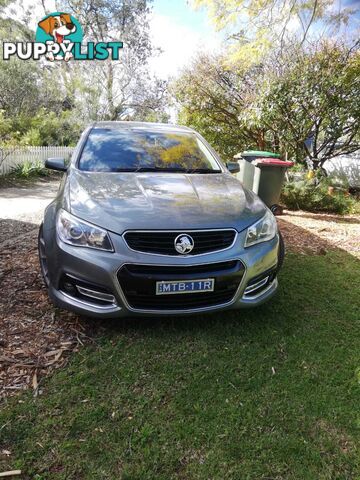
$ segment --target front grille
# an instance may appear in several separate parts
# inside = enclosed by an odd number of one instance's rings
[[[223,250],[231,246],[235,239],[236,231],[232,229],[224,230],[188,231],[129,231],[124,234],[124,238],[129,247],[134,250],[141,252],[168,255],[182,255],[175,250],[174,242],[177,236],[181,234],[190,234],[194,241],[194,249],[187,255],[195,255]]]
[[[242,262],[236,260],[212,264],[185,266],[162,266],[129,264],[122,267],[118,273],[118,279],[122,290],[130,307],[140,310],[188,310],[225,304],[231,301],[234,297],[241,281],[245,269]],[[192,280],[204,278],[205,273],[207,278],[215,278],[215,287],[213,292],[207,292],[172,295],[156,295],[156,282],[167,280]]]

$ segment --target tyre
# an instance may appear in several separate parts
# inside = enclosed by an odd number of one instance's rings
[[[283,207],[277,204],[273,204],[270,209],[272,213],[276,216],[284,214],[283,213]]]
[[[284,242],[283,237],[280,231],[279,232],[279,240],[278,259],[277,272],[281,269],[284,261],[285,253],[285,246]]]
[[[45,241],[43,235],[43,224],[41,224],[39,229],[38,240],[38,249],[40,268],[43,280],[46,287],[47,289],[50,283],[49,280],[48,266],[47,259],[45,249]]]

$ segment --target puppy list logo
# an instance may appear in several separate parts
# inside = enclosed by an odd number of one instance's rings
[[[33,59],[38,60],[44,55],[49,61],[62,60],[67,62],[71,59],[78,60],[105,60],[110,57],[113,60],[119,60],[119,51],[123,46],[123,42],[89,42],[85,45],[82,45],[83,33],[80,23],[71,15],[63,12],[54,12],[41,20],[38,24],[36,32],[35,42],[3,42],[3,60],[9,60],[14,55],[23,60]]]

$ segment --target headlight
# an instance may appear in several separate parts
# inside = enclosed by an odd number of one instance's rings
[[[277,225],[276,220],[273,214],[268,210],[262,218],[247,229],[247,233],[245,241],[245,248],[255,244],[266,241],[271,240],[276,235],[277,231]]]
[[[110,251],[114,251],[112,244],[107,231],[86,222],[75,217],[66,211],[62,209],[58,213],[56,225],[57,233],[63,242],[68,244]]]

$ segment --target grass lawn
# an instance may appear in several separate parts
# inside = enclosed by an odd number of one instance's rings
[[[280,279],[279,293],[271,302],[254,310],[220,313],[214,315],[183,318],[106,322],[106,331],[72,357],[70,364],[45,381],[42,395],[36,398],[29,393],[9,400],[0,413],[0,470],[23,469],[22,479],[160,480],[181,479],[242,479],[360,480],[359,432],[360,427],[360,262],[346,253],[331,252],[324,256],[288,255]],[[1,455],[1,449],[11,450],[11,456]]]

